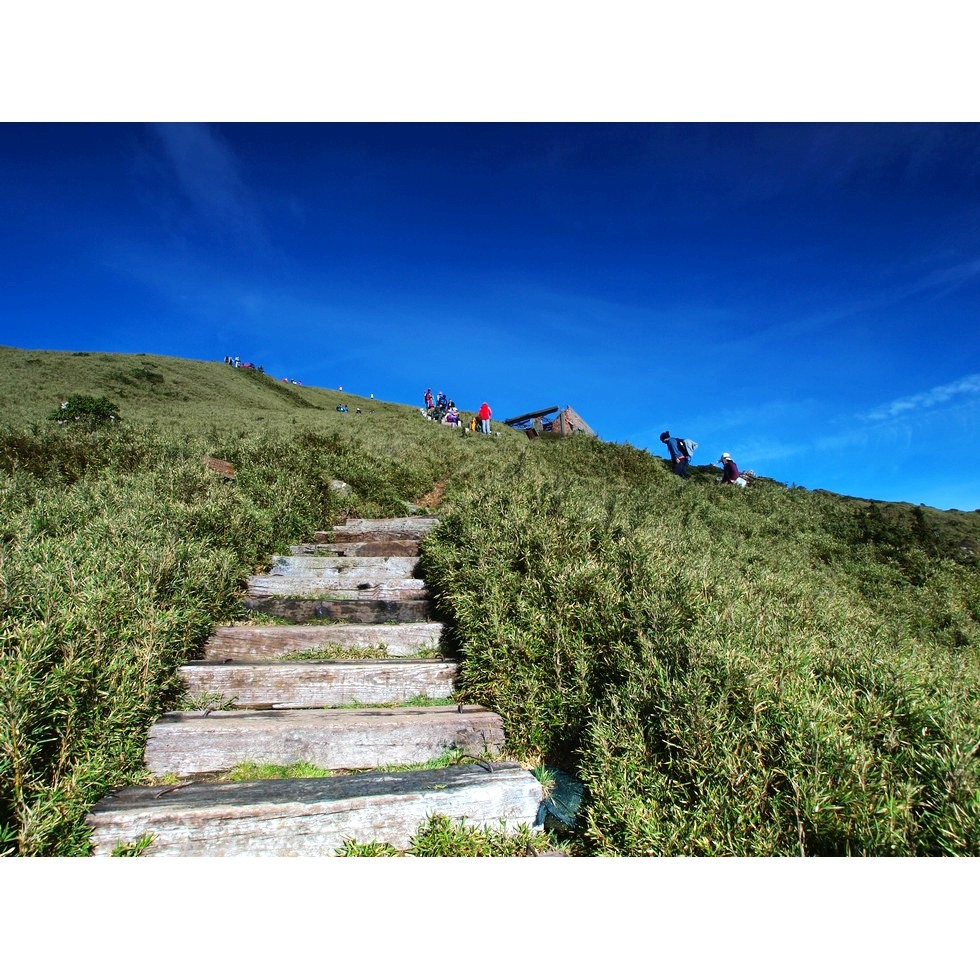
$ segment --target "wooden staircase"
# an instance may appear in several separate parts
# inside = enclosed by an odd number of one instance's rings
[[[203,658],[180,669],[190,698],[203,709],[165,713],[150,729],[144,763],[152,774],[178,780],[165,785],[124,788],[102,799],[87,817],[95,856],[153,835],[146,856],[331,856],[349,839],[385,842],[404,850],[420,824],[436,812],[473,825],[507,829],[536,824],[544,795],[535,777],[515,764],[499,761],[505,738],[500,717],[480,706],[406,706],[407,701],[451,698],[458,666],[443,650],[442,625],[432,620],[433,606],[424,581],[416,576],[420,541],[436,519],[355,520],[273,559],[268,573],[250,578],[246,607],[287,620],[289,625],[219,627],[207,643]],[[221,782],[220,774],[244,762],[281,765],[309,763],[338,773],[329,777]],[[383,767],[418,765],[438,757],[453,749],[474,762],[435,770],[377,771]]]

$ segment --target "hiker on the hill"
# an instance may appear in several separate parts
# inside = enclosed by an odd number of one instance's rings
[[[723,465],[723,473],[719,480],[723,484],[730,484],[743,487],[747,486],[747,482],[745,478],[740,475],[739,469],[729,453],[724,452],[718,462]]]
[[[425,406],[427,411],[433,407],[433,398],[431,388],[427,388],[424,394],[424,400]]]
[[[660,441],[666,445],[670,455],[674,473],[680,477],[686,479],[688,478],[688,466],[689,458],[683,450],[677,437],[672,437],[668,431],[663,431],[660,436]]]
[[[450,426],[455,427],[459,425],[459,416],[458,411],[454,405],[450,403],[443,421]]]
[[[480,431],[484,434],[490,434],[490,420],[492,416],[492,413],[488,403],[484,402],[480,407],[478,414],[480,421]]]
[[[445,410],[448,404],[448,400],[446,395],[440,391],[438,394],[436,401],[436,405],[441,411]]]

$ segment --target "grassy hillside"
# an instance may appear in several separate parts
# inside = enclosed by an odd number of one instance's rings
[[[267,429],[321,421],[316,412],[335,412],[337,404],[346,403],[353,415],[357,408],[375,413],[376,418],[406,417],[407,408],[332,390],[289,384],[258,371],[235,369],[218,362],[200,362],[156,355],[120,355],[103,353],[30,351],[0,346],[0,419],[22,426],[38,420],[74,393],[105,396],[118,405],[122,418],[132,422],[155,423],[166,421],[194,428],[207,421],[220,427],[246,424]]]
[[[140,777],[143,740],[154,715],[180,702],[175,669],[216,625],[242,616],[241,585],[270,554],[350,515],[391,516],[438,501],[444,520],[424,548],[425,571],[464,660],[461,684],[467,697],[500,711],[515,756],[576,771],[588,789],[577,846],[587,854],[977,854],[979,835],[980,515],[861,501],[759,481],[746,491],[717,486],[707,471],[684,483],[647,452],[584,438],[530,441],[509,429],[496,439],[468,436],[422,420],[416,408],[292,385],[227,366],[146,355],[69,354],[0,348],[0,637],[0,851],[25,854],[85,854],[84,812],[109,788]],[[47,419],[73,393],[107,398],[118,406],[118,420],[96,427]],[[234,462],[239,478],[227,483],[201,464],[204,453]],[[335,478],[353,485],[354,496],[338,497],[330,487]]]

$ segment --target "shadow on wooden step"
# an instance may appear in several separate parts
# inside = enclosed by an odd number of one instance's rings
[[[442,814],[473,826],[486,826],[511,832],[536,822],[543,796],[541,786],[533,775],[512,763],[499,763],[489,771],[478,764],[407,773],[364,773],[320,779],[275,780],[236,784],[193,783],[172,788],[130,787],[105,797],[88,816],[95,856],[108,856],[117,844],[135,841],[148,834],[154,837],[144,856],[334,856],[347,839],[386,842],[401,850],[408,848],[412,836],[431,815]]]
[[[307,623],[319,620],[368,624],[420,622],[431,620],[435,611],[432,602],[428,600],[351,600],[293,599],[272,596],[260,598],[245,597],[244,604],[246,609],[271,615],[296,623]]]

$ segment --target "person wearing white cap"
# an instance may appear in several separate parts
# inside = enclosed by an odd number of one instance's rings
[[[737,466],[729,453],[724,452],[718,462],[723,465],[723,473],[721,479],[721,483],[726,484],[731,484],[743,487],[747,486],[747,481],[741,476]]]

